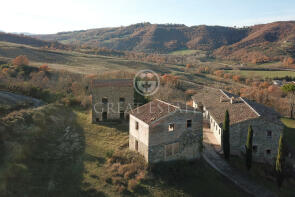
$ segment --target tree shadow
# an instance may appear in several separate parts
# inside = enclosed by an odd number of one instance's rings
[[[210,167],[207,164],[203,159],[189,161],[183,160],[167,162],[162,162],[150,165],[149,171],[154,178],[145,180],[144,184],[148,185],[152,187],[157,183],[161,183],[160,187],[166,188],[168,187],[174,190],[179,191],[185,195],[192,196],[196,196],[197,193],[199,197],[200,196],[218,196],[222,197],[237,196],[249,196],[237,188],[230,182],[216,172]],[[214,189],[212,191],[212,185],[214,185]],[[170,195],[169,190],[168,193],[167,195]],[[173,195],[173,192],[170,194]]]
[[[61,112],[69,116],[64,119],[59,120],[50,118],[51,114],[42,119],[42,124],[47,126],[38,132],[31,132],[28,128],[37,124],[33,119],[33,123],[27,124],[23,132],[21,132],[16,140],[13,131],[9,140],[14,140],[13,143],[20,139],[17,145],[22,147],[22,157],[10,164],[5,170],[5,191],[0,196],[16,197],[23,196],[38,197],[42,196],[47,197],[77,197],[84,196],[95,197],[106,196],[103,192],[92,189],[87,189],[83,183],[84,175],[85,171],[84,162],[88,160],[95,161],[102,165],[105,161],[104,158],[97,157],[85,154],[85,137],[83,128],[78,125],[76,114],[67,109],[67,112]],[[55,125],[51,121],[57,121]],[[50,108],[46,113],[50,110],[57,110]]]

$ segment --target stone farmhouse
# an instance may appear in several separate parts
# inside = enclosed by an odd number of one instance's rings
[[[128,118],[128,112],[133,108],[134,102],[134,95],[133,80],[127,79],[115,79],[113,80],[94,80],[91,82],[92,100],[92,122],[94,123],[103,121],[122,120]]]
[[[229,110],[230,120],[230,136],[231,154],[236,155],[240,155],[245,151],[245,147],[249,125],[252,125],[254,131],[253,138],[253,160],[259,162],[273,162],[276,157],[277,153],[279,138],[283,129],[283,125],[280,120],[280,115],[272,109],[263,105],[254,102],[230,93],[220,89],[208,88],[202,88],[197,94],[193,96],[193,106],[203,111],[204,122],[208,124],[210,129],[213,133],[219,145],[222,143],[222,126],[224,119],[226,110]]]
[[[192,159],[200,157],[200,151],[202,144],[202,122],[203,120],[201,112],[194,110],[194,108],[177,104],[172,104],[159,100],[155,100],[133,110],[130,114],[129,135],[129,148],[140,153],[144,157],[147,162],[152,163],[163,161],[167,161],[179,159]]]

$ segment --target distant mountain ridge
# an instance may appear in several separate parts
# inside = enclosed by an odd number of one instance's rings
[[[161,24],[141,23],[124,27],[104,28],[67,32],[63,32],[55,34],[43,35],[36,35],[33,37],[50,41],[58,41],[65,44],[74,44],[85,45],[93,47],[104,47],[117,50],[125,50],[147,52],[158,52],[163,53],[181,49],[189,49],[212,50],[220,47],[220,46],[232,44],[244,38],[248,31],[247,29],[238,29],[230,27],[214,26],[207,26],[203,25],[199,26],[188,27],[184,25],[170,24],[165,25]]]
[[[204,25],[188,27],[184,25],[170,24],[163,25],[159,24],[141,23],[124,27],[106,28],[95,29],[67,32],[61,32],[56,34],[42,35],[34,35],[30,36],[11,34],[0,32],[0,41],[29,45],[35,47],[40,47],[58,49],[76,49],[75,46],[82,47],[90,47],[96,51],[100,48],[114,49],[117,53],[124,51],[154,53],[168,53],[173,51],[189,49],[200,50],[204,51],[211,56],[220,59],[233,60],[243,62],[261,63],[273,61],[292,62],[289,64],[294,64],[295,60],[295,21],[284,21],[252,26],[251,27],[239,28],[216,26],[208,26]]]
[[[275,60],[281,60],[283,56],[288,56],[295,57],[295,52],[294,46],[295,40],[295,21],[282,21],[242,28],[238,28],[218,26],[209,26],[203,25],[188,27],[184,25],[170,24],[159,24],[141,23],[123,27],[105,28],[93,29],[44,35],[34,35],[33,37],[49,41],[57,41],[66,44],[81,45],[101,48],[102,47],[111,49],[153,53],[168,53],[175,50],[190,49],[203,50],[212,52],[213,56],[219,58],[249,62],[254,61],[254,63]]]
[[[223,46],[218,49],[214,51],[214,56],[225,59],[240,60],[244,62],[252,61],[253,63],[260,62],[266,62],[276,60],[282,60],[283,56],[295,57],[295,21],[288,21],[284,22],[276,22],[262,25],[258,25],[250,27],[249,32],[246,37],[239,41],[231,45]]]
[[[53,41],[46,41],[34,38],[30,36],[21,34],[17,34],[0,32],[0,41],[9,42],[19,44],[23,44],[35,47],[49,47],[47,48],[53,47],[61,49],[66,49],[67,47],[67,46],[57,42]]]

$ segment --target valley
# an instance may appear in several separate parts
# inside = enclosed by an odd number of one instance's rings
[[[155,94],[147,97],[135,96],[135,101],[141,105],[155,99],[160,99],[171,103],[178,102],[193,106],[192,96],[204,88],[212,88],[221,89],[272,108],[281,114],[286,130],[287,142],[290,152],[294,151],[295,122],[290,117],[290,106],[288,94],[282,90],[281,86],[272,83],[275,78],[285,84],[292,82],[295,77],[293,43],[294,21],[287,21],[241,28],[213,26],[158,25],[149,23],[137,24],[125,27],[95,29],[44,35],[22,36],[0,33],[0,147],[2,151],[0,158],[0,194],[7,196],[86,196],[92,197],[101,196],[193,196],[198,195],[206,197],[218,196],[223,197],[250,196],[246,191],[217,172],[203,158],[190,161],[181,160],[156,164],[147,164],[141,155],[129,150],[129,121],[105,122],[92,124],[92,93],[90,84],[93,80],[132,79],[138,71],[146,69],[153,70],[159,75],[160,81],[159,91]],[[294,179],[291,174],[279,190],[277,186],[271,165],[253,163],[253,171],[248,173],[241,158],[234,156],[228,164],[250,178],[253,182],[261,185],[278,197],[291,197],[294,193]],[[289,34],[284,34],[285,29]]]

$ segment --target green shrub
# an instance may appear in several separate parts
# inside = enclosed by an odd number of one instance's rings
[[[108,150],[106,153],[106,158],[111,158],[113,156],[114,152],[113,150]]]

